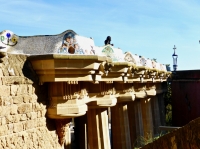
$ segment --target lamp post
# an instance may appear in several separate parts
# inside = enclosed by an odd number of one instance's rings
[[[176,47],[175,44],[173,50],[174,48],[174,54],[172,55],[173,59],[173,68],[175,72],[177,69],[177,60],[178,56],[179,55],[175,54]]]

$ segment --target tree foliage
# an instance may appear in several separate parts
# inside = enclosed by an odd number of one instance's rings
[[[165,109],[166,123],[167,126],[172,126],[172,95],[171,86],[171,82],[167,82],[167,92],[166,92],[164,97],[165,103]]]

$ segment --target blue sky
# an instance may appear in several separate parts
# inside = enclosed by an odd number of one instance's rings
[[[124,52],[128,51],[134,54],[138,54],[151,59],[156,58],[158,62],[165,64],[170,64],[172,70],[172,61],[173,47],[175,44],[177,48],[176,52],[178,55],[178,70],[200,69],[200,46],[199,42],[200,38],[200,0],[126,0],[61,0],[55,1],[49,0],[8,0],[10,1],[0,0],[0,31],[7,29],[12,31],[16,34],[20,36],[45,35],[50,35],[59,34],[66,30],[70,29],[74,30],[77,34],[88,37],[93,37],[96,46],[100,46],[104,45],[104,41],[109,34],[112,38],[112,42],[115,47],[121,48]]]

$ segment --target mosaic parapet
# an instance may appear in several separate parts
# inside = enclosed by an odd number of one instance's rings
[[[0,51],[12,53],[20,53],[34,55],[48,54],[79,55],[93,55],[106,56],[112,59],[113,62],[131,62],[138,67],[142,67],[140,66],[146,67],[150,69],[154,69],[162,71],[167,71],[166,66],[157,62],[153,60],[147,59],[141,56],[127,52],[124,53],[120,48],[116,48],[112,45],[108,44],[103,46],[95,46],[94,40],[91,38],[81,36],[72,30],[68,30],[63,32],[63,33],[56,35],[51,35],[29,36],[19,36],[8,30],[5,30],[0,33]]]
[[[94,43],[93,39],[77,35],[74,31],[70,30],[68,30],[60,34],[56,35],[50,35],[30,36],[19,36],[15,35],[12,31],[6,30],[5,30],[0,33],[1,40],[0,45],[0,50],[6,52],[14,53],[35,54],[47,54],[51,53],[72,54],[79,54],[94,55],[94,49],[93,51]]]

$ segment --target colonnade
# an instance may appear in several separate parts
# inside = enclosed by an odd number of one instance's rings
[[[142,66],[136,66],[132,63],[128,62],[112,62],[112,60],[107,57],[101,56],[87,56],[57,55],[32,56],[29,59],[31,60],[33,67],[38,75],[41,83],[47,82],[49,85],[49,98],[50,102],[47,113],[48,117],[56,120],[58,135],[60,144],[67,148],[71,148],[71,142],[69,124],[72,118],[74,118],[75,126],[75,137],[77,148],[86,149],[132,149],[137,138],[139,136],[149,137],[158,133],[158,126],[163,125],[164,120],[163,113],[164,108],[163,103],[163,94],[166,90],[166,80],[171,73]]]

